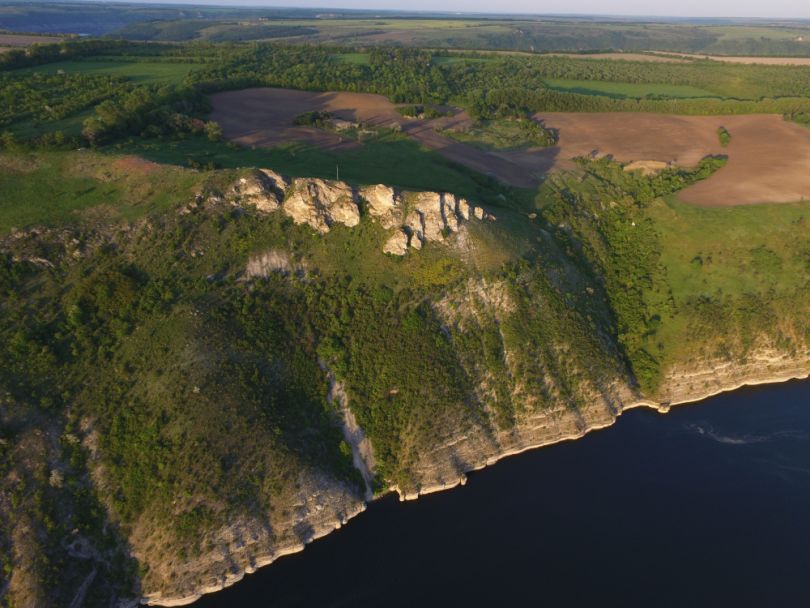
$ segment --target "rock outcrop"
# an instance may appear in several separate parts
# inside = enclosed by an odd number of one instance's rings
[[[458,231],[462,223],[474,219],[495,219],[481,208],[449,193],[399,191],[382,183],[356,189],[345,182],[315,178],[297,178],[289,180],[271,170],[261,169],[240,178],[230,189],[224,200],[221,195],[208,196],[212,205],[226,201],[235,206],[250,205],[262,212],[282,211],[298,224],[307,224],[321,234],[326,234],[336,223],[351,227],[359,225],[361,214],[359,199],[365,201],[365,211],[385,229],[394,231],[384,243],[382,252],[402,257],[411,248],[418,250],[426,243],[443,241],[451,234]],[[190,212],[191,207],[182,209],[181,213]]]
[[[276,274],[287,275],[293,273],[300,275],[304,274],[306,270],[305,266],[290,259],[290,257],[286,252],[277,250],[271,250],[250,257],[245,268],[245,276],[247,279],[256,278],[265,278],[272,274]]]
[[[282,210],[298,224],[306,223],[322,234],[327,233],[333,224],[342,224],[348,227],[356,226],[360,221],[360,213],[353,189],[347,184],[343,182],[313,178],[300,178],[293,181],[290,195],[283,201]]]
[[[383,247],[383,252],[389,254],[401,256],[405,255],[407,252],[409,241],[408,235],[404,229],[400,228],[387,240]]]
[[[231,187],[231,200],[243,204],[255,206],[257,210],[264,212],[272,212],[279,209],[285,197],[285,192],[289,185],[288,181],[279,174],[271,170],[261,169],[241,178]]]
[[[490,217],[482,208],[471,205],[464,199],[448,193],[426,192],[412,193],[413,200],[403,227],[410,236],[410,246],[416,249],[420,249],[423,243],[429,242],[442,241],[450,234],[458,231],[462,222],[472,218],[482,220]]]
[[[367,208],[369,215],[377,219],[383,228],[388,229],[395,227],[402,222],[402,210],[401,197],[393,188],[380,184],[365,187],[360,190],[360,194],[368,204]]]

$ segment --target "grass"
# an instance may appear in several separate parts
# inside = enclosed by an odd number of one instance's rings
[[[181,82],[191,71],[205,67],[200,64],[138,61],[76,61],[72,60],[53,63],[30,68],[21,69],[16,73],[23,74],[36,72],[54,74],[60,71],[67,73],[81,73],[95,75],[107,75],[124,77],[134,82],[143,84]]]
[[[784,291],[802,285],[810,279],[810,269],[806,255],[810,246],[807,240],[807,232],[810,221],[810,203],[751,205],[720,208],[695,207],[681,202],[675,196],[652,206],[649,212],[658,225],[662,248],[662,261],[667,268],[674,295],[677,300],[718,291],[737,294],[771,290]],[[758,263],[762,246],[774,253],[782,262],[764,267]]]
[[[435,56],[433,59],[434,63],[438,65],[449,65],[465,63],[480,63],[491,62],[496,59],[494,56],[490,58],[484,57],[447,56]]]
[[[25,139],[59,131],[69,136],[78,136],[82,131],[84,121],[94,115],[94,107],[55,121],[41,122],[29,120],[12,124],[8,130],[16,135],[17,137]]]
[[[718,97],[715,93],[697,87],[685,85],[657,84],[614,82],[586,80],[548,79],[545,83],[552,89],[573,93],[606,96],[616,98],[641,98],[648,97],[679,98]]]
[[[167,207],[191,196],[193,185],[201,178],[197,174],[172,167],[145,167],[142,163],[128,159],[101,156],[91,152],[69,154],[59,153],[40,153],[36,157],[19,155],[0,155],[0,237],[13,230],[35,225],[54,226],[78,222],[87,210],[95,207],[102,215],[132,219]]]
[[[447,130],[442,133],[452,139],[485,149],[521,149],[553,145],[554,141],[553,135],[545,130],[542,126],[530,119],[498,119],[487,121],[481,121],[462,131]]]
[[[331,55],[331,57],[340,63],[359,65],[369,65],[370,55],[367,53],[339,53]]]
[[[697,301],[722,302],[739,308],[739,302],[753,298],[763,310],[772,306],[787,319],[794,318],[802,305],[802,292],[810,282],[810,246],[806,237],[810,218],[810,202],[712,208],[696,207],[680,202],[674,195],[653,204],[648,210],[659,235],[661,259],[675,308],[687,314],[666,315],[659,332],[660,341],[666,347],[663,353],[665,360],[678,361],[692,356],[700,338],[685,339],[688,333],[687,324],[695,322],[688,305]],[[719,326],[714,332],[716,339],[728,338],[730,331],[722,332]],[[767,331],[777,331],[777,326],[758,328]],[[719,316],[713,323],[721,323]]]
[[[330,152],[302,144],[291,144],[270,148],[251,149],[218,142],[211,142],[201,137],[175,141],[156,141],[129,144],[109,150],[113,152],[132,152],[157,162],[187,166],[190,160],[200,165],[233,168],[252,166],[270,168],[291,176],[308,176],[334,179],[339,170],[340,179],[359,184],[371,184],[382,183],[409,189],[447,191],[492,204],[505,192],[515,197],[526,198],[527,192],[510,188],[447,160],[438,153],[428,150],[401,134],[387,133],[365,141],[356,149],[334,152]]]

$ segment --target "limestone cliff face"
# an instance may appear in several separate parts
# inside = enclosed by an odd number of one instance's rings
[[[489,424],[465,428],[422,456],[414,465],[418,487],[405,491],[393,486],[403,500],[415,499],[422,495],[466,484],[466,473],[491,465],[502,458],[535,448],[581,437],[589,432],[612,425],[625,410],[640,406],[653,407],[663,414],[673,405],[699,400],[725,390],[733,390],[739,386],[807,377],[810,372],[810,351],[789,358],[764,350],[743,364],[714,361],[695,362],[694,369],[671,370],[664,383],[665,401],[643,399],[630,387],[618,381],[611,386],[588,389],[589,398],[577,412],[563,405],[528,412],[520,416],[512,429],[502,431]],[[144,602],[169,606],[191,603],[202,594],[213,592],[239,581],[244,576],[284,555],[302,550],[305,544],[338,528],[366,508],[364,501],[346,489],[335,487],[324,480],[324,485],[314,485],[309,477],[302,488],[294,515],[287,521],[269,523],[257,520],[240,520],[210,536],[214,549],[184,563],[183,571],[186,584],[178,586],[175,582],[168,591],[146,591]],[[354,421],[347,432],[362,437],[362,431]],[[365,459],[363,467],[373,466],[373,459]],[[364,470],[364,478],[368,479],[373,470]],[[342,395],[343,408],[347,405]]]
[[[152,605],[177,606],[192,603],[204,594],[218,591],[239,581],[245,576],[283,556],[303,550],[305,545],[339,528],[351,518],[365,510],[365,502],[355,489],[336,483],[333,479],[303,470],[298,477],[298,491],[296,496],[289,497],[290,510],[267,518],[241,516],[222,528],[208,532],[201,546],[206,548],[198,555],[178,562],[175,554],[162,551],[159,539],[155,539],[154,533],[136,529],[131,536],[134,556],[143,560],[148,551],[148,560],[144,560],[152,565],[149,575],[153,586],[144,586],[142,602]]]

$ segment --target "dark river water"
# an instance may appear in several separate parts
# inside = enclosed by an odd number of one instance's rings
[[[195,608],[232,607],[485,606],[810,607],[810,381],[739,390],[692,405],[676,407],[665,416],[644,408],[626,412],[614,426],[578,440],[527,452],[470,475],[466,486],[401,504],[394,496],[376,502],[342,529],[309,545],[304,552],[283,558],[226,590],[200,599]]]

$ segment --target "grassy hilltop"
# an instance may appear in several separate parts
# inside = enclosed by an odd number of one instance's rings
[[[649,176],[608,158],[582,158],[569,170],[549,174],[537,188],[514,188],[446,160],[393,130],[377,132],[350,150],[325,150],[294,143],[265,150],[226,143],[210,118],[207,94],[222,90],[267,86],[379,93],[406,104],[458,104],[476,120],[475,141],[499,149],[530,113],[541,111],[642,111],[699,114],[770,112],[804,123],[810,113],[810,67],[724,65],[714,62],[650,63],[554,57],[446,54],[423,50],[192,43],[157,45],[90,39],[0,55],[0,316],[0,548],[3,603],[69,605],[87,579],[87,606],[154,593],[182,597],[223,578],[227,567],[210,556],[225,550],[293,546],[321,531],[318,512],[340,521],[363,501],[364,484],[353,462],[336,387],[344,389],[349,410],[374,448],[373,492],[415,492],[444,479],[431,468],[461,435],[491,440],[517,435],[538,417],[583,432],[602,402],[615,411],[634,399],[659,399],[674,371],[696,364],[743,365],[764,350],[798,358],[810,346],[810,202],[699,209],[679,201],[679,191],[722,170],[724,157],[708,157],[692,168],[671,166]],[[382,183],[408,191],[449,192],[483,207],[493,220],[472,221],[399,258],[381,251],[390,235],[359,200],[359,224],[319,234],[279,212],[263,212],[232,193],[262,167],[293,177],[334,178],[337,164],[341,178],[354,187]],[[276,265],[256,273],[256,260],[271,253]],[[530,129],[528,142],[549,144],[546,133]],[[471,463],[451,462],[457,475]],[[245,530],[246,548],[233,539]]]

